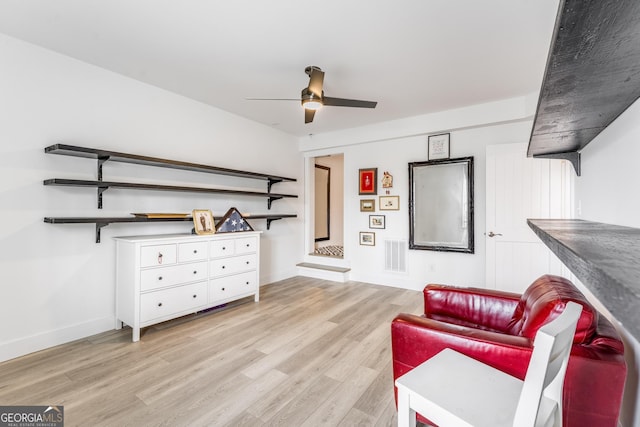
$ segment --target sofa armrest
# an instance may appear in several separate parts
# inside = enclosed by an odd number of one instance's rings
[[[516,308],[520,300],[521,295],[502,291],[474,288],[466,288],[443,285],[429,284],[423,289],[424,301],[424,311],[425,317],[446,322],[478,329],[501,332],[506,332]]]
[[[414,368],[446,348],[450,348],[519,378],[524,379],[533,348],[533,342],[528,338],[503,334],[490,331],[473,329],[465,326],[454,325],[423,317],[405,313],[401,313],[392,321],[391,330],[394,377],[395,378]]]

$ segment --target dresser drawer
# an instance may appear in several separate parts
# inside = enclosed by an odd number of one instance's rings
[[[212,260],[210,264],[210,277],[216,277],[226,275],[234,274],[246,271],[255,270],[257,267],[257,259],[256,254],[251,254],[231,258],[227,258],[215,260]]]
[[[140,322],[143,323],[151,320],[169,316],[188,310],[194,309],[207,304],[207,282],[202,282],[194,284],[145,293],[140,296]]]
[[[257,247],[258,245],[258,241],[256,237],[249,237],[245,238],[241,238],[236,240],[235,245],[235,253],[238,254],[252,253],[256,252]]]
[[[182,243],[178,244],[178,261],[181,262],[196,261],[203,260],[207,259],[207,242],[194,242],[192,243]]]
[[[183,283],[207,279],[207,261],[203,262],[170,266],[166,267],[149,269],[141,271],[140,284],[141,291],[146,291],[163,287],[171,286]]]
[[[257,275],[256,271],[251,271],[231,276],[210,280],[209,285],[209,302],[213,303],[240,295],[255,292],[258,286],[257,279]]]
[[[210,247],[210,256],[213,258],[231,256],[235,254],[235,240],[217,240],[211,242]]]
[[[140,264],[142,268],[155,266],[175,264],[177,259],[176,244],[168,244],[164,245],[145,246],[141,247],[141,251]]]

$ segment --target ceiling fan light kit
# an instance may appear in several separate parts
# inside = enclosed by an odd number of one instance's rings
[[[376,108],[377,102],[341,98],[325,97],[323,90],[324,73],[318,66],[309,66],[305,68],[305,72],[309,77],[309,86],[301,90],[301,97],[300,102],[305,111],[305,123],[312,123],[316,110],[324,106],[334,106],[364,108]],[[265,99],[247,98],[251,100],[277,100],[275,99]]]

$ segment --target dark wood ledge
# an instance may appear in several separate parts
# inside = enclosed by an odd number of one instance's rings
[[[640,229],[580,220],[564,220],[528,219],[528,224],[537,235],[604,305],[624,326],[636,339],[640,340]]]

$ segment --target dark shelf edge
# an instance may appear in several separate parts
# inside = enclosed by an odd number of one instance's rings
[[[527,219],[528,225],[542,241],[603,304],[637,340],[640,340],[640,268],[638,261],[640,257],[640,229],[580,220],[557,220]]]
[[[76,146],[64,144],[55,144],[44,148],[45,153],[96,159],[107,159],[111,161],[149,166],[171,168],[199,172],[232,176],[253,179],[266,180],[272,182],[296,182],[297,179],[268,174],[244,171],[213,166],[152,157],[119,152]]]
[[[106,226],[113,223],[136,223],[159,222],[192,222],[193,220],[191,216],[175,218],[155,218],[137,217],[134,216],[130,217],[45,217],[43,222],[51,224],[95,224],[96,230],[96,243],[100,243],[101,237],[101,229]],[[248,221],[254,219],[267,219],[267,230],[269,230],[272,222],[286,218],[296,218],[298,214],[260,214],[252,215],[250,214],[243,217]]]
[[[119,182],[107,181],[81,180],[54,178],[42,181],[44,185],[55,186],[92,187],[108,189],[107,188],[131,189],[136,190],[148,190],[167,191],[186,192],[227,194],[251,196],[271,198],[297,198],[297,195],[273,193],[268,193],[238,190],[221,189],[202,187],[174,186],[167,185],[136,183]]]

